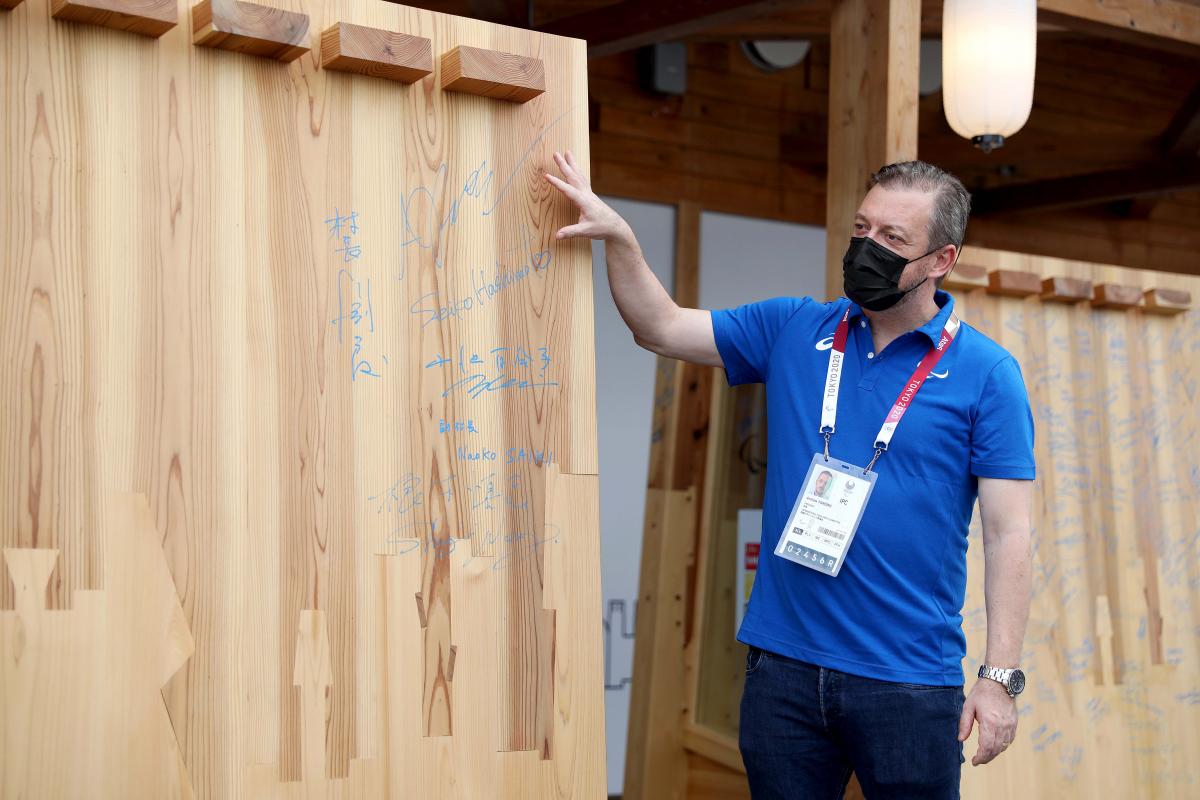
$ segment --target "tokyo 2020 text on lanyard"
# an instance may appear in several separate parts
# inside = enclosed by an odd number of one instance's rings
[[[887,449],[902,418],[930,373],[954,340],[960,325],[956,315],[950,315],[936,344],[930,348],[906,383],[886,417],[874,443],[875,453],[865,468],[832,458],[829,452],[830,440],[835,431],[838,399],[849,328],[850,312],[848,308],[837,327],[830,352],[823,398],[820,432],[824,439],[824,452],[815,454],[775,551],[776,555],[833,576],[840,572],[877,478],[872,468]]]

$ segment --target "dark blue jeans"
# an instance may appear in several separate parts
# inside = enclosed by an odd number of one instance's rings
[[[962,687],[933,687],[876,680],[818,667],[751,647],[747,657],[746,682],[741,704],[739,744],[754,800],[832,800],[841,798],[852,772],[856,774],[867,800],[885,799],[958,800],[963,749],[957,738],[958,724],[965,699]]]

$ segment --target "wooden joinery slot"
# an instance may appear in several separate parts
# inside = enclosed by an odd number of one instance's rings
[[[1015,297],[1025,297],[1042,294],[1042,280],[1036,273],[1007,270],[996,270],[989,273],[988,280],[988,294]]]
[[[1144,307],[1147,312],[1168,315],[1183,313],[1191,308],[1191,293],[1185,290],[1157,288],[1144,291]]]
[[[956,289],[969,290],[988,287],[988,273],[985,267],[973,264],[959,263],[952,270],[943,280],[942,287],[947,290],[952,290]]]
[[[52,15],[55,19],[112,28],[146,36],[159,37],[178,24],[178,10],[175,0],[52,0]]]
[[[1062,276],[1047,278],[1042,281],[1042,291],[1041,296],[1043,300],[1067,303],[1072,303],[1091,300],[1093,295],[1092,290],[1093,286],[1090,281]]]
[[[321,64],[324,69],[350,72],[379,77],[404,83],[413,83],[433,72],[432,42],[426,38],[338,21],[321,33]]]
[[[541,60],[468,46],[459,46],[441,55],[441,85],[444,90],[469,93],[491,98],[524,103],[545,92],[544,66]]]
[[[309,51],[308,40],[309,19],[307,15],[236,0],[201,0],[192,10],[194,44],[290,62]]]
[[[1092,303],[1095,308],[1132,308],[1141,304],[1142,298],[1142,291],[1139,287],[1124,286],[1113,284],[1099,284],[1094,287]]]

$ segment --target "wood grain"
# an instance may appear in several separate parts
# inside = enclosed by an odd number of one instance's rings
[[[1132,308],[1141,304],[1143,300],[1143,293],[1141,289],[1135,286],[1129,286],[1107,283],[1102,283],[1094,286],[1093,292],[1092,305],[1097,308],[1110,308],[1119,309]]]
[[[1070,303],[1090,300],[1093,296],[1091,283],[1089,281],[1059,276],[1054,276],[1044,279],[1041,283],[1041,296],[1042,300]]]
[[[160,37],[178,23],[178,5],[172,0],[52,0],[52,16],[57,19],[107,27],[153,37]]]
[[[541,60],[502,52],[466,46],[459,46],[441,55],[441,87],[447,91],[461,92],[520,103],[528,102],[545,92],[545,70]]]
[[[193,797],[193,788],[159,690],[191,655],[195,646],[157,537],[151,511],[144,495],[125,493],[111,497],[107,517],[102,521],[109,545],[104,591],[82,590],[73,593],[71,610],[46,609],[46,590],[59,553],[57,549],[4,548],[3,556],[16,593],[14,611],[0,611],[0,677],[4,711],[0,726],[0,794],[6,797]]]
[[[98,522],[108,518],[111,490],[131,487],[149,498],[155,532],[197,647],[161,692],[195,796],[443,796],[469,784],[479,797],[600,797],[604,784],[596,481],[595,392],[590,254],[586,243],[553,240],[572,209],[542,178],[554,150],[570,149],[588,165],[585,44],[389,4],[356,1],[342,10],[359,25],[428,39],[439,53],[460,45],[537,55],[546,66],[546,98],[520,105],[440,92],[432,80],[415,89],[321,69],[314,57],[279,65],[194,46],[185,24],[154,40],[73,26],[23,11],[0,20],[0,236],[2,307],[0,394],[7,411],[0,436],[0,533],[5,547],[59,549],[46,607],[68,609],[81,590],[106,588],[104,566],[115,551]],[[385,558],[404,563],[403,602],[387,620],[380,564]],[[381,655],[389,646],[415,659],[416,670],[389,684]],[[53,738],[13,716],[15,736],[43,754]],[[299,2],[286,9],[332,25],[325,7]],[[416,738],[392,742],[399,707]],[[0,580],[0,609],[16,599],[9,582]],[[44,772],[57,762],[37,754],[31,769]],[[296,674],[297,655],[321,668]],[[160,748],[163,771],[177,767]]]
[[[961,290],[969,290],[988,287],[988,271],[983,267],[972,264],[965,264],[960,261],[943,280],[942,287],[948,291]]]
[[[432,44],[430,39],[343,22],[338,22],[323,31],[321,35],[321,62],[322,68],[380,77],[404,83],[412,83],[433,72]]]
[[[1035,273],[1010,270],[997,270],[989,273],[988,280],[988,292],[999,296],[1024,297],[1042,294],[1042,279]]]
[[[221,49],[290,62],[309,51],[308,38],[309,19],[307,15],[239,0],[202,0],[192,8],[193,41],[196,45]]]
[[[1168,315],[1172,315],[1188,311],[1191,307],[1192,300],[1190,292],[1176,289],[1152,288],[1143,292],[1144,302],[1144,307],[1147,312]]]

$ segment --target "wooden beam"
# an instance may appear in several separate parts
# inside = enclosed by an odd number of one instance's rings
[[[497,99],[520,103],[524,103],[545,92],[544,66],[541,60],[497,51],[460,45],[441,56],[441,85],[444,90],[462,92]]]
[[[1093,285],[1091,281],[1075,278],[1059,276],[1045,278],[1042,283],[1043,291],[1040,297],[1045,301],[1051,301],[1069,304],[1091,300],[1093,296]]]
[[[52,0],[52,16],[56,19],[106,27],[157,38],[176,26],[178,19],[178,9],[175,0]]]
[[[1143,293],[1145,311],[1165,315],[1175,315],[1189,310],[1191,306],[1191,293],[1185,290],[1164,288],[1150,288]]]
[[[237,0],[203,0],[192,7],[193,41],[195,45],[227,50],[289,62],[309,51],[308,37],[309,19],[308,15]]]
[[[989,273],[988,294],[1011,297],[1022,298],[1042,294],[1042,282],[1040,276],[1035,273],[1011,270],[996,270]]]
[[[1104,38],[1120,40],[1143,46],[1172,51],[1195,57],[1200,51],[1200,6],[1177,0],[1038,0],[1038,22],[1056,24]]]
[[[1114,284],[1099,284],[1094,287],[1092,305],[1097,308],[1128,309],[1139,306],[1143,301],[1143,292],[1139,287]]]
[[[685,0],[656,0],[650,3],[643,0],[626,0],[618,4],[599,8],[552,22],[537,29],[543,32],[588,40],[588,59],[611,55],[655,43],[680,39],[714,26],[729,24],[757,17],[789,4],[779,0],[708,0],[702,3]]]
[[[960,289],[968,291],[981,288],[985,289],[989,286],[988,271],[986,267],[973,264],[960,262],[954,266],[952,270],[943,280],[942,288],[948,291]]]
[[[1164,132],[1159,144],[1161,152],[1167,157],[1200,157],[1200,82],[1197,82]]]
[[[842,292],[841,258],[852,232],[853,219],[872,173],[885,164],[913,159],[917,157],[918,71],[921,0],[834,0],[831,28],[828,159],[828,187],[826,201],[827,260],[826,271],[826,295],[834,298]]]
[[[337,21],[321,34],[321,68],[375,76],[410,84],[433,72],[432,43],[426,38]]]
[[[1187,160],[1163,160],[1128,169],[1114,170],[1027,183],[979,191],[972,195],[972,210],[974,215],[981,216],[1010,212],[1058,209],[1107,203],[1132,198],[1158,195],[1200,187],[1200,157]]]

